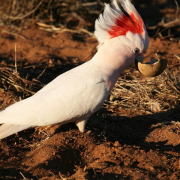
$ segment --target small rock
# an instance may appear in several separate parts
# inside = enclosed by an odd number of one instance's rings
[[[112,145],[115,147],[117,147],[121,146],[119,142],[118,141],[114,141],[116,142]]]
[[[154,167],[152,165],[148,164],[146,164],[145,167],[145,169],[152,171],[154,171]]]
[[[153,102],[151,105],[151,111],[153,112],[157,112],[161,111],[160,104],[157,102]]]
[[[110,101],[113,101],[114,100],[114,96],[112,95],[110,95]]]

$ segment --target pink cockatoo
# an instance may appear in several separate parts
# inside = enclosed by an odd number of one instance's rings
[[[146,29],[143,20],[129,0],[119,0],[122,7],[120,8],[116,0],[114,0],[111,6],[109,4],[105,4],[104,13],[99,16],[95,23],[95,36],[99,42],[98,51],[91,60],[79,66],[60,75],[31,97],[14,104],[0,112],[0,135],[0,139],[4,138],[12,134],[31,127],[40,126],[45,126],[55,124],[60,124],[60,125],[71,122],[75,122],[80,131],[84,133],[86,123],[92,114],[102,107],[103,103],[110,93],[120,75],[126,68],[135,63],[135,58],[140,59],[146,51],[149,43]]]

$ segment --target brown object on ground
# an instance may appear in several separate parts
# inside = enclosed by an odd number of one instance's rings
[[[144,63],[138,62],[137,64],[137,68],[144,76],[149,77],[154,77],[159,75],[166,69],[167,65],[167,60],[163,59],[159,59],[157,60],[152,57],[150,62],[146,63]]]

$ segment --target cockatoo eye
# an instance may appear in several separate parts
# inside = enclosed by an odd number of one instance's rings
[[[141,51],[137,48],[135,48],[134,51],[135,54],[137,54]]]

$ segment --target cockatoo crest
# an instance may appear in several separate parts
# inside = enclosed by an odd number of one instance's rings
[[[143,37],[143,39],[145,39],[146,33],[146,29],[144,25],[143,21],[141,17],[129,0],[120,0],[121,5],[126,13],[123,12],[120,8],[116,0],[113,0],[113,2],[111,6],[109,4],[105,4],[105,6],[104,13],[100,15],[98,20],[96,20],[95,25],[95,35],[99,43],[103,43],[105,39],[108,39],[116,37],[122,35],[126,35],[127,32],[130,31],[133,33],[137,33]]]

